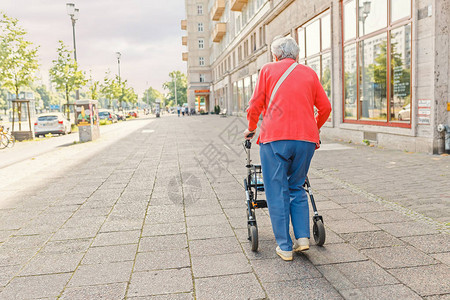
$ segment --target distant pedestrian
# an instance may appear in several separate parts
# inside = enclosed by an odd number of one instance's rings
[[[181,108],[179,104],[177,107],[177,112],[179,118],[180,116]]]
[[[183,118],[185,114],[185,109],[184,105],[181,109],[182,114]]]
[[[264,65],[261,70],[254,93],[247,110],[248,128],[244,133],[245,139],[251,139],[250,134],[255,133],[261,112],[264,116],[258,140],[266,197],[273,230],[277,244],[276,253],[284,260],[293,260],[293,252],[308,250],[310,234],[309,221],[309,208],[307,195],[303,187],[313,154],[319,146],[319,130],[329,117],[331,110],[330,102],[314,70],[309,67],[297,63],[299,48],[295,40],[290,37],[279,37],[274,39],[271,46],[274,62]],[[291,219],[295,238],[293,243],[290,235],[289,227]],[[317,109],[317,115],[314,114],[314,105]]]

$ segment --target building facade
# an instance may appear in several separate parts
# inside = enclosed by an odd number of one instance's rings
[[[210,112],[217,105],[231,115],[244,115],[256,83],[259,71],[264,64],[271,61],[270,42],[277,36],[292,36],[300,45],[299,61],[315,70],[332,104],[332,114],[322,130],[322,135],[357,142],[365,140],[386,147],[418,152],[439,153],[444,150],[444,135],[436,130],[439,124],[450,125],[449,86],[450,82],[449,65],[450,54],[448,25],[450,20],[450,1],[428,0],[318,0],[314,1],[296,0],[186,0],[186,16],[187,30],[188,52],[182,55],[187,59],[190,105],[198,104],[201,95],[209,103],[205,109]],[[205,31],[200,35],[198,25],[201,18]],[[199,72],[204,75],[205,82],[199,82]],[[202,37],[206,48],[201,49],[199,44]],[[203,15],[198,14],[199,5],[203,6]],[[200,67],[200,57],[204,58],[205,64]]]

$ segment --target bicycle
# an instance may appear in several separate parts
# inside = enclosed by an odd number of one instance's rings
[[[12,148],[15,144],[15,137],[13,136],[8,127],[5,131],[4,126],[3,126],[0,125],[0,149],[7,148],[5,147]]]

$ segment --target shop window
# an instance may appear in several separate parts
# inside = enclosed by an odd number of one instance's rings
[[[245,109],[243,101],[244,97],[244,87],[243,80],[239,80],[237,83],[238,93],[238,110],[243,110]]]
[[[297,38],[300,50],[299,57],[299,63],[305,64],[312,68],[316,73],[329,99],[331,99],[332,75],[331,37],[331,29],[330,14],[328,10],[327,10],[304,25],[297,29]]]
[[[359,0],[352,0],[343,3],[344,19],[343,23],[344,41],[343,55],[344,79],[343,85],[344,91],[344,121],[357,122],[369,122],[374,124],[406,127],[410,127],[411,84],[411,0],[381,0],[377,1]],[[358,34],[354,34],[349,28],[357,28]]]
[[[246,110],[248,106],[249,101],[251,97],[251,77],[249,76],[245,78],[244,78],[243,82],[244,88],[244,102],[243,109]]]

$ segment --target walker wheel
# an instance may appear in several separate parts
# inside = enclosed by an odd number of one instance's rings
[[[322,246],[324,244],[326,236],[325,229],[322,220],[318,219],[316,220],[314,220],[313,230],[313,234],[315,242],[318,246]]]
[[[251,250],[255,252],[257,251],[258,247],[258,230],[256,226],[254,225],[249,225],[248,228],[250,234],[250,238],[249,238],[251,246]]]

